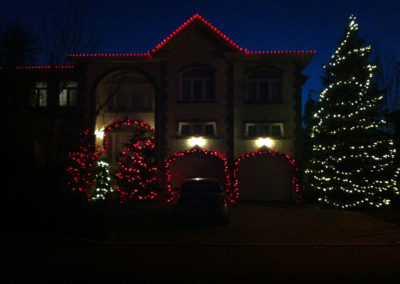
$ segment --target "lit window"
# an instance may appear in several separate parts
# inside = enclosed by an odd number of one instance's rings
[[[68,106],[72,107],[77,105],[77,90],[78,86],[77,82],[71,81],[66,81],[68,82],[63,82],[59,84],[59,106],[63,107],[67,107]]]
[[[194,68],[183,72],[180,75],[180,100],[185,101],[211,101],[215,99],[214,82],[214,72],[210,70],[203,68]]]
[[[36,107],[46,107],[47,105],[47,83],[45,82],[40,81],[35,83],[35,86],[31,94],[31,98],[30,102],[31,106]]]
[[[182,136],[193,136],[197,137],[202,136],[216,136],[216,123],[214,122],[180,122],[179,125],[179,135]]]
[[[246,123],[245,126],[245,136],[250,138],[261,137],[283,137],[283,123]]]
[[[281,76],[279,73],[272,71],[266,71],[261,70],[252,72],[248,76],[248,85],[246,101],[250,102],[282,102],[281,80]]]

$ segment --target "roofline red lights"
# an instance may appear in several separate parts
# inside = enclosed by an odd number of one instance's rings
[[[23,70],[40,69],[72,69],[76,67],[73,65],[57,65],[53,66],[47,65],[45,66],[19,66],[15,67],[15,69],[19,70]]]
[[[174,38],[185,28],[190,24],[196,20],[206,25],[222,39],[228,44],[236,50],[243,53],[247,55],[254,55],[277,54],[314,54],[317,52],[314,50],[291,50],[269,51],[249,51],[235,43],[235,42],[198,14],[195,14],[168,36],[165,38],[150,51],[148,51],[145,53],[103,53],[81,54],[69,54],[66,56],[73,57],[144,57],[151,58],[151,56],[161,49],[169,42]]]

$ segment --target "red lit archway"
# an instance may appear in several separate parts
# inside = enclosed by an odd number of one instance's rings
[[[202,149],[192,149],[182,152],[178,152],[169,158],[165,160],[165,168],[167,187],[168,192],[167,193],[167,202],[173,201],[177,193],[172,184],[171,179],[172,176],[170,170],[171,163],[184,157],[190,155],[194,155],[198,154],[203,155],[209,157],[215,157],[221,160],[224,166],[224,175],[225,191],[227,194],[230,202],[234,203],[235,201],[233,197],[233,193],[231,192],[231,188],[229,172],[228,165],[226,158],[221,154],[215,151],[208,150]]]
[[[128,119],[124,119],[126,120],[122,120],[116,121],[105,128],[104,134],[103,149],[105,151],[108,149],[109,145],[109,132],[115,129],[119,129],[123,127],[132,127],[138,129],[143,129],[148,131],[151,133],[151,137],[144,143],[154,143],[154,130],[147,122],[143,121],[136,121]]]
[[[290,182],[294,190],[296,203],[301,200],[300,188],[299,177],[298,179],[299,170],[295,164],[295,160],[288,155],[282,153],[271,151],[255,151],[253,152],[249,152],[242,155],[236,159],[235,163],[235,167],[233,175],[234,175],[233,194],[235,200],[239,200],[239,175],[238,177],[239,170],[239,166],[241,162],[250,158],[265,155],[278,157],[282,159],[286,160],[293,170],[293,173],[290,178]]]

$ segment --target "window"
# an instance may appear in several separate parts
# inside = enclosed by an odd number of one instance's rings
[[[178,126],[179,130],[179,135],[182,136],[216,136],[216,123],[214,122],[180,122]]]
[[[64,107],[72,107],[77,105],[77,90],[78,86],[77,82],[71,81],[66,81],[68,82],[63,82],[59,84],[59,106]]]
[[[133,83],[129,84],[125,83],[120,85],[115,94],[109,102],[109,110],[114,111],[145,111],[145,112],[153,110],[153,103],[154,89],[152,85],[147,83]]]
[[[245,126],[245,136],[250,138],[255,137],[283,137],[283,123],[246,123]]]
[[[39,81],[35,83],[35,86],[31,94],[31,98],[30,102],[31,106],[36,107],[46,107],[47,105],[47,83],[42,81]]]
[[[248,75],[248,87],[246,100],[249,102],[282,102],[281,80],[281,76],[279,73],[272,71],[261,71],[254,71]]]
[[[183,101],[197,102],[200,101],[210,101],[215,100],[215,95],[214,72],[204,68],[194,68],[183,72],[180,75],[180,100]]]

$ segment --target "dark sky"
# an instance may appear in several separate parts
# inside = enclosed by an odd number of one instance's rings
[[[105,39],[100,52],[144,52],[151,49],[194,14],[198,13],[242,47],[251,50],[317,50],[310,66],[303,72],[310,77],[304,87],[303,100],[307,99],[307,94],[310,89],[321,90],[320,79],[322,65],[328,62],[330,56],[337,47],[337,42],[342,36],[348,18],[352,13],[357,17],[361,34],[366,36],[367,42],[379,47],[380,52],[396,52],[398,61],[400,57],[400,0],[367,0],[361,1],[351,0],[341,1],[337,0],[305,1],[275,0],[215,1],[176,1],[116,0],[112,1],[98,0],[82,0],[89,15],[101,25],[105,32]],[[0,0],[0,16],[8,18],[20,17],[36,30],[40,30],[40,17],[62,6],[63,0],[52,1],[44,0],[29,1],[17,0]]]

